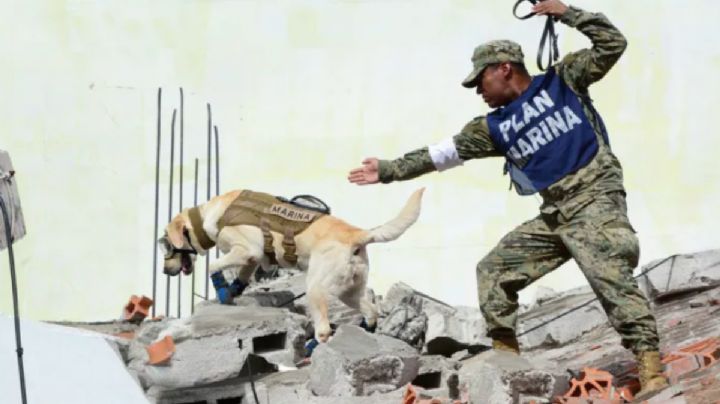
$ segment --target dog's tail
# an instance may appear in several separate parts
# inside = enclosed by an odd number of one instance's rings
[[[386,242],[394,240],[401,236],[417,219],[420,213],[421,203],[422,196],[425,188],[420,188],[412,194],[399,214],[395,218],[380,226],[366,231],[362,236],[360,244],[366,244],[376,242]]]

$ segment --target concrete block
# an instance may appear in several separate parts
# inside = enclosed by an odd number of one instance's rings
[[[467,389],[471,403],[503,404],[516,402],[521,395],[537,397],[549,400],[565,391],[568,385],[569,377],[565,371],[550,363],[537,360],[531,362],[520,356],[506,352],[491,350],[462,362],[459,372],[459,378],[461,389]]]
[[[307,380],[310,374],[310,368],[305,368],[300,370],[276,373],[263,377],[256,382],[256,389],[259,404],[379,404],[401,404],[405,387],[385,393],[377,393],[370,396],[348,396],[340,398],[336,397],[314,395],[308,386]],[[245,403],[255,403],[254,397],[248,395]]]
[[[422,312],[422,302],[412,294],[392,308],[378,320],[377,333],[399,339],[419,349],[423,346],[425,334],[427,326],[427,315]]]
[[[661,299],[679,293],[684,293],[689,291],[708,288],[720,285],[720,249],[715,249],[688,254],[678,255],[654,261],[642,267],[642,272],[654,267],[651,272],[639,278],[639,283],[646,295],[654,299]]]
[[[452,339],[458,343],[453,345],[460,351],[463,347],[479,345],[490,346],[492,341],[486,336],[486,324],[478,308],[468,307],[454,307],[413,289],[408,285],[400,282],[393,285],[388,291],[381,304],[381,313],[390,313],[394,307],[409,301],[416,301],[420,303],[419,308],[427,317],[427,325],[425,333],[425,344],[423,351],[432,354],[439,353],[428,350],[427,344],[437,338]],[[449,357],[454,352],[442,352]]]
[[[329,342],[316,348],[312,357],[310,387],[313,393],[322,396],[354,396],[388,392],[399,388],[416,378],[419,367],[419,355],[414,348],[403,342],[383,335],[371,334],[356,326],[344,325],[339,327]]]
[[[424,356],[419,357],[419,369],[416,377],[412,380],[411,384],[424,390],[425,394],[432,396],[442,396],[457,400],[460,396],[458,371],[460,367],[459,362],[440,355]]]
[[[283,309],[258,307],[250,308],[215,304],[199,307],[186,326],[183,320],[167,321],[141,328],[136,339],[131,342],[129,354],[130,359],[129,368],[134,372],[145,387],[158,386],[166,390],[209,384],[237,377],[240,373],[248,355],[253,352],[275,365],[291,366],[302,357],[308,319]],[[148,366],[144,346],[169,330],[175,340],[176,352],[166,366]]]
[[[519,337],[522,349],[530,349],[542,346],[551,347],[563,345],[578,338],[585,333],[598,327],[609,326],[606,314],[599,302],[597,301],[537,329]],[[583,293],[563,294],[540,305],[519,316],[518,333],[522,333],[588,301],[596,297],[593,292]]]

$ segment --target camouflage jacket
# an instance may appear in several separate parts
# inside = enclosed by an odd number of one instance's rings
[[[587,95],[589,85],[602,78],[617,61],[625,49],[626,41],[623,35],[603,14],[587,12],[572,6],[559,19],[568,26],[575,27],[590,39],[593,45],[591,49],[585,49],[566,55],[555,67],[558,73],[573,91],[579,94]],[[562,178],[540,193],[543,199],[541,212],[547,213],[559,212],[568,219],[590,202],[596,194],[624,190],[622,182],[622,169],[618,160],[603,139],[599,125],[587,104],[582,100],[585,113],[590,119],[601,147],[594,158],[585,166],[577,171]],[[487,157],[503,157],[492,142],[485,117],[480,115],[464,126],[461,132],[452,138],[459,157],[462,161]],[[384,183],[410,179],[436,170],[427,146],[410,152],[395,160],[381,160],[379,166],[380,181]]]

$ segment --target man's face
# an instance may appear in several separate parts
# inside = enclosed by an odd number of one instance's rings
[[[485,68],[481,74],[481,77],[477,84],[476,91],[491,108],[496,108],[507,105],[512,99],[509,83],[509,79],[511,74],[511,68],[509,63],[499,63],[501,64],[491,65]]]

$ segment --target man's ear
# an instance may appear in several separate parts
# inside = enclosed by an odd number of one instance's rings
[[[184,246],[184,237],[183,233],[184,229],[184,222],[182,216],[178,215],[170,222],[167,228],[168,237],[171,243],[174,247],[179,249]]]
[[[502,62],[498,67],[501,71],[502,75],[506,78],[510,78],[513,72],[512,66],[510,62]]]

